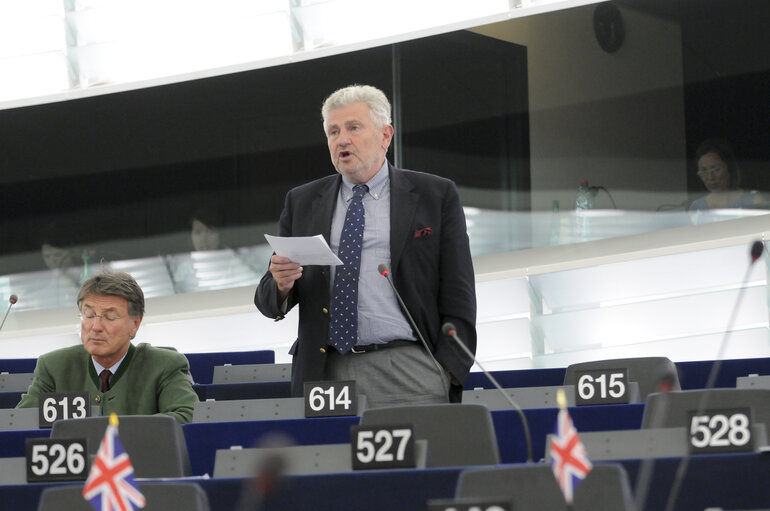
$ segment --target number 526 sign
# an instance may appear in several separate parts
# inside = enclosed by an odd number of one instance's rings
[[[87,478],[89,466],[86,439],[63,438],[59,439],[41,438],[31,438],[26,440],[26,454],[27,482],[62,481],[83,480]]]

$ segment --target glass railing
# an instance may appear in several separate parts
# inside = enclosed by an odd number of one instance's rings
[[[0,300],[5,303],[13,293],[19,297],[15,310],[30,310],[73,306],[80,283],[90,274],[102,268],[129,272],[135,277],[148,298],[256,285],[267,268],[272,250],[267,243],[231,248],[222,248],[127,259],[109,259],[96,255],[115,253],[106,242],[94,248],[72,248],[64,260],[72,262],[81,254],[80,264],[0,275]],[[478,256],[592,241],[693,225],[690,213],[684,211],[670,212],[645,212],[614,210],[569,211],[530,213],[492,211],[478,208],[465,208],[472,256]],[[543,301],[548,309],[556,311],[576,307],[569,297],[576,294],[592,303],[623,299],[603,288],[608,286],[621,291],[626,288],[616,286],[617,278],[597,279],[591,284],[569,280],[591,272],[587,270],[581,272],[555,273],[539,276],[532,281],[536,293],[549,297]],[[714,211],[710,221],[727,220],[770,213],[764,209]],[[701,264],[708,267],[719,268],[721,259],[710,260],[704,255]],[[28,253],[22,257],[43,260],[44,253]],[[649,284],[668,285],[672,280],[661,281],[649,280]],[[704,277],[698,277],[698,289],[705,287]],[[559,291],[546,292],[541,289],[551,289],[558,282]],[[605,278],[609,271],[605,268],[598,273]],[[710,276],[721,275],[716,271],[710,271]],[[650,294],[666,294],[660,291]]]
[[[130,77],[91,75],[85,54],[102,47],[105,56],[124,43],[111,42],[102,24],[86,35],[87,20],[126,5],[149,8],[158,2],[67,1],[47,2],[40,28],[57,16],[84,32],[64,43],[73,49],[31,47],[34,54],[65,53],[70,78],[80,84],[53,103],[0,105],[0,205],[0,298],[19,295],[18,310],[70,306],[83,277],[103,266],[134,272],[149,297],[254,286],[266,269],[270,252],[262,235],[275,233],[287,190],[333,172],[320,123],[319,105],[330,92],[351,82],[370,83],[382,88],[393,102],[396,136],[388,156],[395,165],[445,176],[456,182],[464,205],[473,257],[591,242],[765,214],[769,195],[770,118],[763,86],[770,80],[770,58],[754,49],[770,43],[764,22],[770,15],[770,3],[745,0],[672,1],[620,0],[606,20],[593,1],[498,1],[362,2],[353,0],[257,2],[225,1],[210,23],[237,20],[237,8],[252,9],[243,20],[268,16],[272,28],[287,33],[280,39],[267,29],[253,33],[282,43],[272,46],[233,37],[247,51],[280,51],[286,59],[248,56],[249,64],[156,82],[144,82],[136,91],[117,83]],[[702,141],[713,137],[730,138],[741,173],[740,189],[760,192],[750,204],[741,199],[739,208],[692,209],[708,194],[712,167],[700,169],[696,152]],[[191,220],[201,208],[215,213],[205,223],[218,231],[219,243],[198,245],[191,238]],[[594,203],[591,209],[575,211],[576,190],[581,179],[589,179]],[[197,66],[216,54],[232,55],[216,45],[197,49]],[[0,66],[21,55],[11,43],[0,48]],[[359,24],[331,14],[362,15],[365,3],[376,10]],[[602,29],[608,24],[626,35],[611,41]],[[185,2],[188,21],[205,2]],[[162,52],[170,72],[183,63]],[[57,81],[39,77],[38,85],[62,88]],[[32,32],[15,30],[26,42],[51,42],[24,35]],[[31,20],[31,2],[15,2]],[[34,75],[14,71],[6,81]],[[430,9],[410,16],[400,9]],[[722,198],[738,192],[734,182]],[[114,33],[131,32],[124,23]]]

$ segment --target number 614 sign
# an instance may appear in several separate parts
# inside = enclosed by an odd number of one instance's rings
[[[353,416],[357,414],[357,397],[355,387],[355,381],[325,381],[321,382],[305,382],[304,387],[305,417]]]

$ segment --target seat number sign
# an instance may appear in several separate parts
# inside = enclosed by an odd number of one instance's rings
[[[576,401],[576,405],[613,404],[624,404],[629,403],[630,398],[628,388],[628,369],[589,370],[577,372]]]
[[[428,501],[428,511],[511,511],[512,507],[511,502],[498,498],[476,497],[474,498],[464,498],[455,500],[447,499],[436,499]]]
[[[709,453],[732,452],[753,451],[753,445],[751,431],[751,412],[749,408],[738,408],[734,409],[709,410],[699,413],[695,411],[688,412],[689,422],[688,443],[692,453]]]
[[[39,428],[50,428],[54,422],[61,419],[80,418],[91,416],[90,395],[88,392],[68,392],[66,393],[41,393],[39,397]]]
[[[304,387],[305,417],[357,416],[357,396],[355,386],[355,381],[324,381],[322,382],[305,382]]]
[[[416,462],[414,436],[414,425],[406,425],[368,426],[357,425],[351,427],[351,440],[352,466],[354,470],[391,468],[415,468]]]
[[[77,439],[63,438],[56,439],[44,438],[31,438],[26,440],[26,458],[27,482],[64,481],[76,481],[88,479],[88,459],[86,438]]]

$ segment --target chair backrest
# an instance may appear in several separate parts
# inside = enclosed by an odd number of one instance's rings
[[[202,383],[207,384],[212,382],[214,367],[229,364],[271,364],[275,362],[275,352],[272,350],[257,350],[253,351],[231,352],[195,353],[185,354],[190,365],[190,373],[196,383]]]
[[[578,372],[587,370],[628,369],[628,378],[630,382],[638,382],[640,398],[643,402],[649,394],[666,390],[681,390],[677,369],[674,363],[666,357],[641,357],[637,358],[614,359],[594,361],[572,364],[567,367],[564,380],[564,385],[578,385]]]
[[[0,374],[0,392],[27,391],[34,377],[34,373],[14,373]]]
[[[191,475],[189,456],[184,435],[181,426],[173,417],[162,415],[127,415],[119,417],[119,434],[121,442],[128,453],[134,467],[136,477],[145,478],[170,477],[182,477]],[[96,454],[108,424],[109,417],[87,417],[89,418],[61,420],[54,423],[50,438],[87,438],[89,454]]]
[[[218,400],[253,399],[260,399],[287,398],[291,397],[291,382],[276,381],[274,382],[232,383],[222,384],[195,384],[193,387],[198,396],[200,401],[205,401],[209,399]]]
[[[30,373],[34,371],[37,362],[37,358],[26,358],[14,359],[4,358],[0,360],[0,373]]]
[[[235,383],[258,382],[266,382],[291,381],[291,363],[281,363],[279,364],[247,364],[214,366],[213,383]]]
[[[432,404],[376,408],[363,410],[360,423],[367,426],[397,424],[414,424],[414,438],[428,440],[428,456],[427,467],[442,467],[476,465],[491,465],[500,463],[500,456],[493,423],[489,409],[483,405],[473,404]]]
[[[147,501],[143,511],[164,511],[173,510],[198,511],[209,511],[210,507],[207,495],[198,484],[193,483],[161,482],[139,482],[138,486]],[[81,484],[46,488],[42,493],[37,511],[93,511],[90,503],[83,498],[82,493],[83,486]]]
[[[573,511],[632,511],[636,508],[627,473],[622,465],[615,463],[594,464],[591,471],[575,490],[573,502]]]
[[[689,412],[697,411],[704,402],[704,395],[707,409],[730,409],[747,407],[751,409],[754,423],[764,423],[767,430],[770,431],[770,389],[755,389],[720,388],[707,390],[703,389],[663,393],[655,393],[648,396],[642,419],[642,428],[655,428],[690,427],[690,419]]]
[[[567,511],[567,506],[550,465],[539,464],[537,465],[521,465],[463,471],[460,476],[456,491],[456,498],[471,497],[503,497],[512,499],[514,509],[536,509],[540,511]],[[575,491],[572,510],[577,511],[630,511],[635,508],[626,470],[620,464],[604,463],[595,465],[589,474],[578,486]]]
[[[10,392],[0,392],[0,408],[13,408],[21,401],[22,391],[14,391]]]
[[[508,498],[512,499],[513,509],[520,509],[544,511],[567,511],[567,505],[552,471],[550,465],[520,465],[483,469],[477,469],[462,471],[459,477],[456,489],[455,498],[474,497],[489,497]]]

